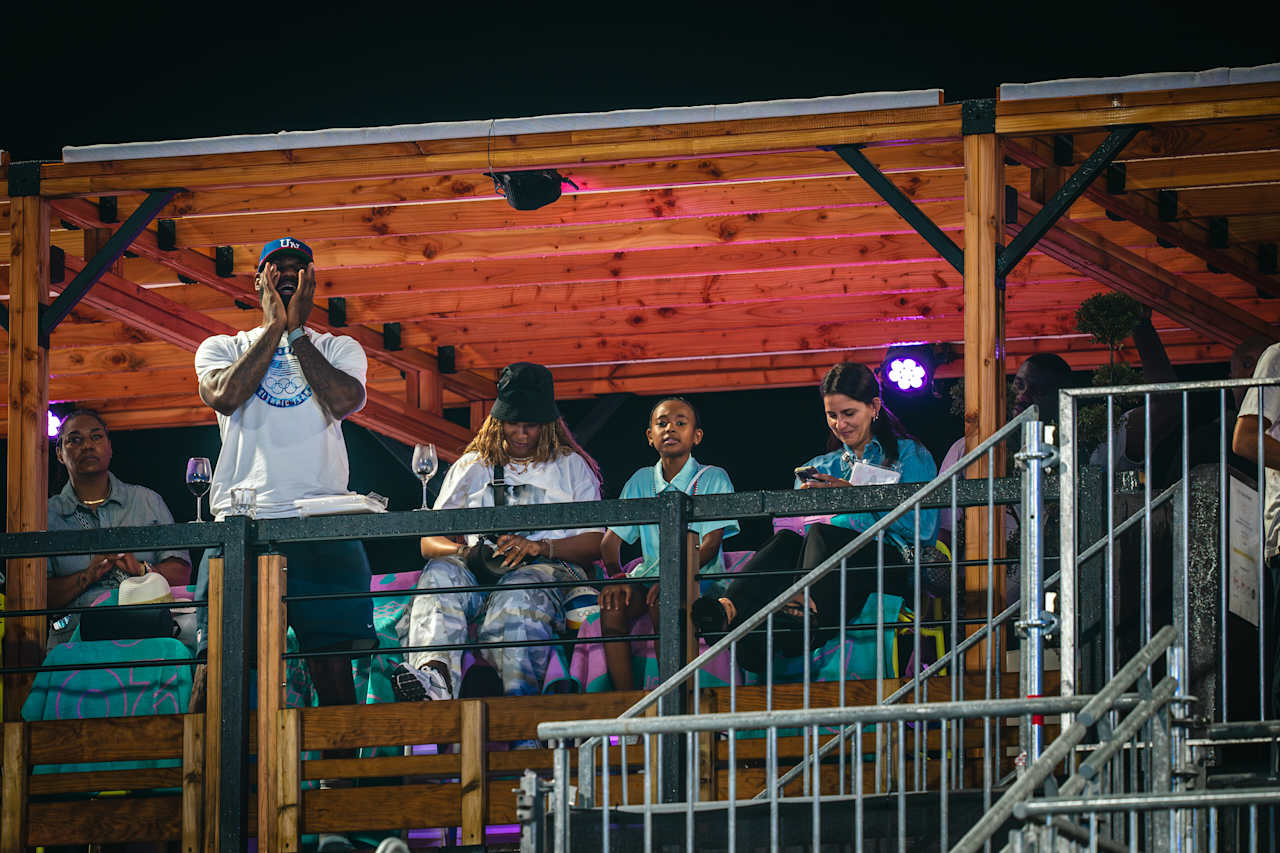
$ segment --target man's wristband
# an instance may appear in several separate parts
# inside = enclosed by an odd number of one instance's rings
[[[287,333],[287,341],[290,346],[299,338],[304,336],[305,332],[304,328],[300,326]]]

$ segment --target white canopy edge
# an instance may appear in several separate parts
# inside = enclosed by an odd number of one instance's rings
[[[255,134],[181,140],[75,146],[63,147],[63,162],[86,162],[233,153],[482,137],[489,134],[508,135],[795,116],[937,106],[944,100],[941,88],[900,92],[881,92],[803,99],[772,100],[723,105],[622,110],[597,113],[579,113],[526,118],[427,123],[364,128],[344,128],[310,131],[284,131],[274,134]]]
[[[1000,85],[998,94],[999,100],[1006,101],[1069,97],[1091,95],[1194,88],[1280,81],[1280,62],[1266,65],[1243,68],[1218,68],[1195,72],[1148,73],[1116,77],[1074,78],[1028,83],[1008,83]]]

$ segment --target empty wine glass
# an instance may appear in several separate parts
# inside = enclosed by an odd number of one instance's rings
[[[437,453],[433,444],[415,444],[411,464],[411,469],[420,480],[422,484],[422,504],[418,510],[429,510],[427,486],[428,482],[437,470]]]
[[[195,497],[196,513],[195,522],[203,521],[201,510],[201,498],[210,490],[212,471],[210,460],[204,457],[191,457],[187,464],[185,481],[189,490]]]

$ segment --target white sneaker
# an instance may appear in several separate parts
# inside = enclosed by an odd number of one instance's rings
[[[449,700],[453,698],[451,689],[446,678],[434,666],[427,666],[422,669],[415,669],[403,663],[399,663],[393,671],[391,678],[394,693],[399,701],[410,701]]]
[[[345,836],[333,834],[327,834],[319,836],[317,847],[317,853],[347,853],[356,849]]]
[[[410,849],[402,839],[391,837],[383,840],[376,849],[375,853],[410,853]]]

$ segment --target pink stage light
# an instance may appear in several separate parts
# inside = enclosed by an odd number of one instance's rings
[[[59,429],[62,423],[62,419],[52,412],[48,412],[47,425],[48,436],[51,438],[57,437]]]

